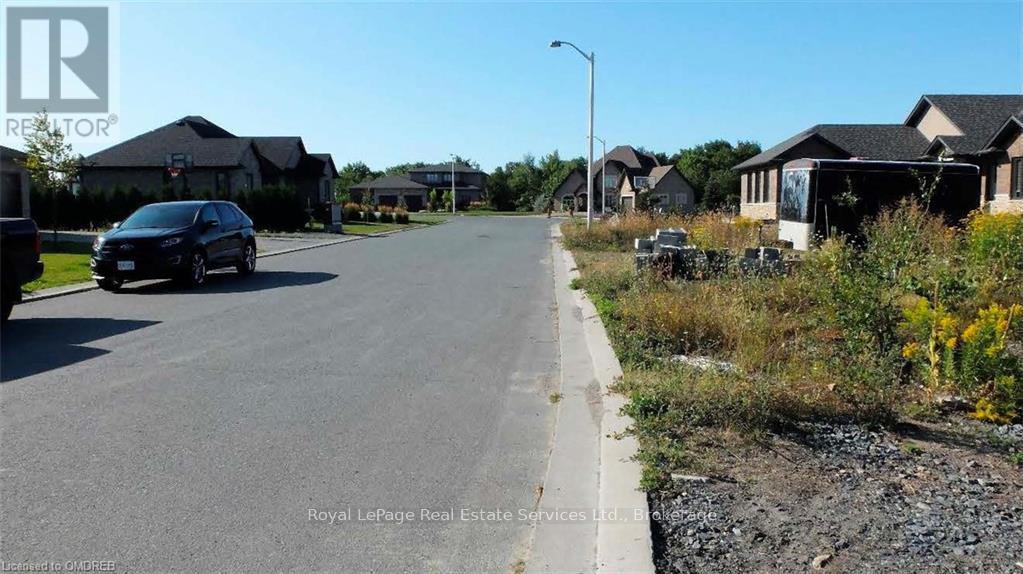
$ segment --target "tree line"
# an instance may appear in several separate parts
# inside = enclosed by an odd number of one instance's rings
[[[748,141],[739,141],[734,144],[722,139],[717,139],[670,154],[640,147],[636,150],[654,156],[661,165],[674,165],[695,189],[697,206],[707,210],[737,208],[740,201],[740,175],[732,167],[760,153],[760,144]],[[582,157],[565,159],[555,150],[537,159],[533,154],[526,154],[520,159],[495,168],[489,175],[485,199],[492,209],[503,211],[542,211],[557,188],[573,169],[586,170],[586,160]],[[348,199],[348,190],[351,186],[387,175],[401,175],[427,164],[420,162],[399,164],[380,171],[373,170],[363,162],[357,161],[342,166],[335,184],[337,199],[343,202]],[[457,156],[454,161],[479,169],[479,163]]]

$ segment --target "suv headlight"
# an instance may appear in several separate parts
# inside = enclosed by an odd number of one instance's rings
[[[93,251],[99,251],[101,248],[105,240],[105,238],[101,236],[97,236],[94,241],[92,247]]]
[[[171,237],[173,238],[168,238],[160,242],[160,247],[165,248],[180,244],[184,238],[181,237]]]

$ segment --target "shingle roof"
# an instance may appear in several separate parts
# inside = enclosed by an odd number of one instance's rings
[[[99,167],[164,167],[167,154],[174,153],[191,154],[196,167],[226,167],[239,165],[243,154],[252,144],[251,138],[239,138],[199,116],[189,116],[140,135],[89,156],[85,160],[86,166]]]
[[[396,175],[385,176],[366,182],[362,182],[349,188],[351,190],[365,190],[370,188],[374,191],[380,191],[388,189],[405,190],[429,189],[427,186],[420,184],[402,176]]]
[[[280,170],[295,169],[302,156],[303,146],[300,136],[261,136],[252,138],[258,152]]]
[[[314,153],[310,155],[329,165],[331,169],[332,177],[337,178],[338,174],[337,170],[332,158],[331,154],[327,153]]]
[[[880,160],[896,160],[915,159],[922,155],[930,143],[916,128],[899,124],[819,124],[801,132],[790,138],[737,165],[732,169],[743,169],[775,162],[798,158],[790,157],[786,154],[790,149],[807,140],[817,138],[834,147],[848,156]]]
[[[640,152],[631,146],[625,145],[620,145],[615,147],[602,158],[604,162],[610,162],[615,161],[621,163],[628,169],[645,171],[655,167],[660,166],[658,160],[652,155]],[[594,161],[593,170],[595,174],[601,167],[603,161],[599,158]]]
[[[408,173],[441,172],[450,173],[452,169],[452,164],[449,162],[422,166],[417,168],[410,169]],[[454,169],[455,173],[486,173],[465,164],[455,164]]]
[[[27,156],[24,152],[11,148],[4,146],[0,146],[0,157],[17,159],[24,160]]]
[[[1023,95],[959,95],[938,94],[934,95],[924,95],[906,120],[907,125],[915,123],[929,106],[935,106],[964,134],[960,136],[943,136],[943,141],[954,153],[969,154],[981,151],[999,128],[1013,115],[1020,112],[1023,107]]]

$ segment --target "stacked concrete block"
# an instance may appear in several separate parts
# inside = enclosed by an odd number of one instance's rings
[[[762,247],[758,248],[747,248],[743,258],[739,260],[739,268],[740,272],[750,275],[777,275],[784,274],[786,270],[785,264],[782,258],[780,249],[771,247]]]

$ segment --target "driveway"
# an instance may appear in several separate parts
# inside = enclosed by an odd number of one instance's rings
[[[459,218],[445,225],[259,260],[258,274],[248,278],[216,273],[205,288],[189,292],[164,283],[127,288],[120,295],[96,291],[21,305],[3,331],[0,430],[0,559],[9,564],[77,560],[114,561],[117,571],[379,571],[507,572],[528,542],[528,522],[420,521],[420,509],[531,508],[543,477],[555,410],[548,398],[557,383],[559,361],[546,219]],[[309,519],[309,510],[360,513],[376,508],[414,511],[416,519],[410,523],[339,521],[333,525]]]

